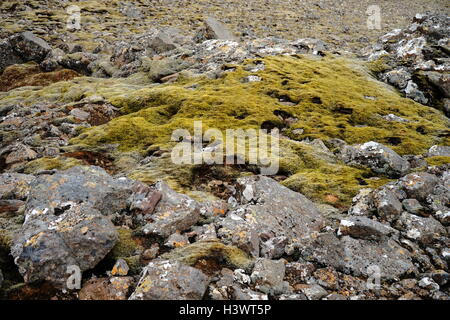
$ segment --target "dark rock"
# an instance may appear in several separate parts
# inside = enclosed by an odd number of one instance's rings
[[[126,300],[131,292],[133,286],[135,281],[132,277],[114,277],[110,278],[94,278],[86,282],[81,289],[79,293],[79,300]]]
[[[93,166],[87,167],[78,167],[80,166],[51,175],[41,175],[36,178],[31,185],[31,189],[26,209],[27,217],[28,218],[46,210],[47,213],[56,215],[64,211],[64,208],[75,203],[82,203],[87,204],[98,210],[102,215],[110,215],[120,212],[128,207],[128,200],[132,193],[132,187],[134,182],[125,178],[114,179],[102,168]]]
[[[13,49],[13,48],[8,40],[2,40],[4,41],[0,41],[0,75],[4,70],[5,68],[11,65],[23,63],[23,62],[22,58],[15,53]]]
[[[9,38],[9,42],[14,51],[24,62],[33,61],[39,63],[45,59],[47,55],[51,50],[51,48],[43,39],[36,37],[33,33],[29,32],[22,32],[24,33],[17,34]]]
[[[365,217],[349,217],[341,220],[340,225],[338,232],[339,235],[348,235],[354,238],[370,240],[379,240],[386,239],[390,236],[396,233],[397,231],[389,226],[370,219]]]
[[[196,36],[194,41],[199,42],[212,39],[227,40],[235,41],[236,39],[223,23],[212,17],[208,17],[204,22],[206,26]]]
[[[283,280],[285,275],[285,260],[271,260],[263,258],[260,258],[256,260],[254,268],[250,278],[255,285],[256,289],[267,294],[275,295],[279,294],[288,293],[291,289],[288,283]]]
[[[281,236],[283,237],[275,237],[261,243],[261,256],[270,259],[278,259],[282,257],[285,253],[285,249],[289,242],[288,238]]]
[[[402,209],[402,204],[399,200],[395,192],[391,189],[387,187],[383,187],[378,189],[373,192],[371,196],[373,201],[373,204],[377,211],[379,216],[384,220],[391,221],[399,216],[403,210]]]
[[[73,202],[66,204],[65,211],[61,213],[51,208],[37,209],[39,208],[28,209],[27,217],[21,231],[14,240],[11,252],[15,262],[26,283],[42,280],[47,280],[63,288],[69,276],[68,267],[77,266],[83,272],[96,266],[114,246],[119,238],[113,224],[93,207],[87,204],[77,204]]]
[[[343,160],[348,164],[353,165],[362,165],[371,168],[374,172],[387,175],[394,178],[400,177],[406,174],[410,169],[409,163],[392,150],[389,148],[379,143],[371,141],[361,145],[351,146],[346,146],[342,151]]]
[[[313,203],[300,193],[297,193],[281,185],[273,179],[263,176],[254,176],[237,179],[242,191],[239,192],[238,197],[242,204],[234,213],[256,228],[259,233],[260,240],[264,242],[274,237],[286,237],[290,243],[295,242],[300,242],[305,239],[318,232],[324,224],[324,219]]]
[[[155,190],[161,193],[162,195],[161,199],[157,205],[154,212],[151,217],[151,222],[144,226],[144,234],[155,234],[164,237],[168,237],[178,231],[183,231],[188,229],[197,223],[200,217],[199,205],[196,201],[185,195],[180,194],[170,189],[166,183],[162,182],[158,182],[155,186]]]
[[[320,236],[302,250],[302,256],[309,261],[318,263],[330,266],[341,272],[348,273],[357,276],[363,276],[368,277],[370,272],[367,267],[374,266],[380,267],[381,279],[388,280],[396,279],[404,275],[417,272],[416,268],[412,262],[411,254],[396,242],[390,239],[386,241],[374,242],[369,240],[355,239],[345,235],[340,241],[337,237],[332,234],[328,233]]]
[[[400,181],[401,186],[405,191],[408,197],[416,199],[422,202],[426,201],[428,195],[432,194],[435,187],[439,182],[438,178],[434,175],[424,172],[416,173],[410,174],[402,178]]]
[[[424,215],[425,212],[423,211],[425,210],[418,200],[414,199],[406,199],[402,201],[403,208],[410,213],[418,215]]]
[[[141,278],[136,289],[129,300],[199,300],[203,298],[210,280],[209,277],[199,270],[181,263],[167,260],[151,261],[144,269]]]
[[[402,230],[409,239],[420,241],[421,243],[426,245],[431,243],[441,236],[446,234],[446,230],[438,221],[431,217],[425,218],[426,217],[421,217],[404,212],[397,221],[396,226],[398,229]]]

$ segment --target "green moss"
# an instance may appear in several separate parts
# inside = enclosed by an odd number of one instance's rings
[[[381,181],[370,179],[371,173],[366,170],[348,167],[328,155],[301,141],[319,139],[325,142],[332,138],[339,138],[350,144],[362,143],[373,140],[384,144],[401,154],[423,154],[431,146],[437,144],[449,145],[450,141],[448,133],[449,120],[439,111],[402,97],[394,90],[375,80],[365,66],[355,61],[329,56],[322,58],[296,55],[263,58],[265,69],[256,73],[249,73],[241,65],[233,72],[228,72],[218,79],[181,76],[177,82],[170,84],[149,84],[148,74],[140,73],[126,79],[103,79],[81,78],[52,85],[40,90],[23,89],[0,95],[0,104],[21,100],[22,103],[35,103],[42,100],[71,102],[93,95],[102,95],[124,114],[104,125],[84,130],[71,144],[80,149],[94,149],[106,145],[118,145],[116,160],[124,152],[136,152],[144,156],[159,149],[163,153],[146,165],[127,171],[130,177],[148,182],[164,179],[177,190],[193,185],[195,166],[178,166],[171,163],[170,152],[175,143],[170,141],[172,132],[177,129],[188,129],[192,134],[194,120],[202,120],[204,131],[210,128],[217,128],[223,132],[227,129],[258,129],[262,127],[280,127],[285,138],[280,140],[280,173],[289,177],[284,184],[310,197],[325,202],[328,195],[337,196],[339,204],[347,204],[363,184],[376,185]],[[388,114],[394,114],[411,121],[407,122],[390,122],[381,117]],[[260,82],[243,83],[242,78],[254,74],[263,78]],[[288,125],[279,115],[298,120]],[[293,102],[292,106],[280,102],[280,98]],[[160,69],[149,65],[147,73]],[[251,59],[244,64],[255,63]]]
[[[244,252],[236,247],[224,245],[223,243],[216,241],[200,241],[189,245],[175,249],[163,255],[162,258],[171,260],[175,260],[191,266],[195,265],[200,259],[215,259],[226,264],[228,267],[237,268],[248,269],[253,265],[253,260]]]
[[[450,157],[446,156],[434,156],[436,157],[432,157],[426,158],[427,163],[431,166],[438,166],[450,163]]]
[[[66,170],[74,166],[83,165],[83,162],[80,160],[72,158],[59,157],[53,158],[48,157],[44,157],[28,162],[25,166],[24,173],[28,174],[32,174],[36,173],[40,171],[57,169],[58,170]]]
[[[137,242],[137,240],[133,238],[133,232],[131,229],[123,228],[117,228],[118,236],[119,234],[119,239],[117,243],[114,247],[109,254],[112,258],[116,260],[120,258],[124,258],[131,257],[135,256],[137,251],[143,247]]]

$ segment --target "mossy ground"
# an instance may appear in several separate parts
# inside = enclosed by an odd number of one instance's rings
[[[332,56],[318,57],[297,55],[270,57],[256,61],[247,61],[246,64],[265,63],[265,69],[255,73],[248,72],[242,65],[214,80],[202,77],[190,77],[184,73],[176,83],[156,85],[151,83],[145,73],[140,73],[126,79],[108,79],[78,78],[71,81],[57,83],[40,90],[30,88],[15,90],[0,96],[0,103],[7,103],[20,99],[24,104],[38,101],[71,102],[93,95],[102,95],[124,114],[104,125],[85,130],[71,142],[76,148],[90,150],[106,145],[118,145],[116,158],[120,159],[120,153],[136,152],[145,157],[159,149],[160,153],[148,166],[126,170],[131,177],[151,183],[161,178],[169,180],[171,186],[180,189],[192,188],[195,184],[192,180],[194,166],[179,166],[171,163],[170,152],[175,143],[170,141],[172,132],[177,129],[188,129],[192,134],[194,121],[201,119],[204,131],[210,128],[216,128],[224,132],[228,129],[238,129],[281,128],[283,136],[280,142],[280,174],[288,177],[283,183],[315,200],[336,205],[346,205],[362,186],[376,187],[387,182],[385,178],[373,179],[370,171],[346,166],[337,160],[321,155],[319,150],[304,142],[319,138],[326,143],[330,138],[339,138],[350,144],[361,143],[373,140],[385,144],[400,154],[422,154],[431,146],[437,144],[449,145],[449,120],[440,112],[400,96],[396,91],[372,78],[365,67],[355,61]],[[410,122],[394,122],[385,120],[382,115],[394,114]],[[259,82],[244,83],[242,79],[250,75],[257,75],[263,79]]]
[[[234,268],[238,268],[247,269],[251,268],[253,261],[246,253],[236,247],[224,245],[224,244],[218,241],[200,241],[183,247],[177,248],[163,255],[162,258],[179,261],[188,265],[195,266],[201,259],[216,259],[218,263],[222,263],[226,266]]]

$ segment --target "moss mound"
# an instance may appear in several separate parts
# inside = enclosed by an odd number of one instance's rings
[[[431,146],[437,144],[449,145],[449,121],[441,112],[400,96],[396,91],[372,78],[368,69],[358,62],[339,57],[327,56],[322,58],[297,55],[293,56],[278,56],[249,61],[232,72],[227,72],[218,79],[191,77],[181,74],[177,82],[169,84],[149,84],[149,75],[141,73],[126,79],[108,79],[78,78],[71,81],[57,83],[40,90],[14,90],[0,97],[0,102],[10,103],[18,99],[27,102],[44,100],[70,102],[92,95],[102,95],[124,114],[104,125],[85,130],[70,143],[79,150],[91,150],[106,145],[118,145],[116,159],[124,152],[136,152],[144,156],[159,152],[152,164],[127,171],[131,177],[150,183],[162,178],[169,180],[172,186],[180,191],[193,186],[192,175],[193,166],[178,166],[171,163],[170,152],[174,145],[170,140],[172,132],[177,129],[186,129],[193,133],[194,120],[203,121],[203,130],[214,128],[224,131],[228,129],[264,129],[280,128],[283,136],[280,142],[280,175],[286,176],[285,185],[315,200],[346,206],[362,186],[376,187],[388,181],[384,179],[371,179],[375,175],[367,170],[348,167],[335,159],[322,155],[317,149],[305,142],[320,138],[326,144],[330,138],[339,138],[351,144],[375,141],[385,144],[400,154],[422,154]],[[395,122],[386,120],[383,116],[393,113],[409,122]],[[249,73],[248,65],[265,64],[264,70]],[[258,82],[244,82],[244,78],[251,75],[259,76],[262,80]]]

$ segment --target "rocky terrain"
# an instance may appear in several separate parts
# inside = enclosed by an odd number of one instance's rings
[[[305,1],[158,1],[3,1],[0,5],[0,236],[0,299],[115,300],[205,299],[210,300],[326,300],[423,299],[446,300],[450,299],[450,17],[446,1],[407,1],[409,5],[382,2],[383,29],[370,31],[366,26],[368,1]],[[250,155],[243,155],[239,165],[175,164],[170,156],[177,142],[170,138],[175,129],[192,129],[199,119],[205,129],[279,129],[279,171],[273,176],[260,175],[263,165],[250,162]],[[68,22],[68,6],[79,5],[80,29]]]

